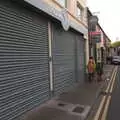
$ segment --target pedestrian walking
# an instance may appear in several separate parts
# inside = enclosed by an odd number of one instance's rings
[[[89,82],[93,82],[92,81],[94,78],[94,76],[96,65],[94,60],[93,57],[90,57],[88,63],[87,67],[88,71],[88,76]]]
[[[97,80],[98,82],[102,81],[103,70],[102,65],[101,63],[97,63],[96,71],[97,73]]]

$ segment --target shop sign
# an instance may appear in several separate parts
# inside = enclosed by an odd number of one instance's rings
[[[101,35],[93,35],[92,38],[93,43],[97,43],[101,42]]]
[[[93,31],[95,32],[89,32],[90,35],[100,35],[102,33],[98,31]]]
[[[101,42],[101,32],[98,32],[94,31],[96,32],[91,32],[89,33],[91,37],[91,39],[93,43],[97,43]]]

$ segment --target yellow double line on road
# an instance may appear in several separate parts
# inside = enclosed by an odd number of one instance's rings
[[[103,96],[98,109],[96,114],[94,118],[94,120],[106,120],[107,113],[111,98],[111,96],[106,94],[107,95]],[[112,93],[114,85],[117,72],[118,67],[116,66],[114,69],[113,73],[112,74],[111,79],[108,85],[106,91],[105,89],[105,93]]]

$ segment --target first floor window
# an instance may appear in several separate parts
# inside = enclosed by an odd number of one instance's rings
[[[83,9],[79,3],[78,1],[77,3],[77,16],[80,20],[82,18],[83,14]]]
[[[67,7],[67,0],[56,0],[58,3],[64,7]]]

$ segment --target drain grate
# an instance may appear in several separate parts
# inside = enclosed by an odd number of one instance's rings
[[[85,120],[90,110],[90,106],[76,104],[68,103],[60,100],[52,99],[54,100],[50,100],[49,103],[48,101],[46,105],[50,107],[48,108],[53,108],[64,111],[73,116],[75,116],[79,119],[81,120]]]
[[[77,107],[75,108],[74,108],[72,112],[81,113],[83,113],[84,109],[83,107]]]
[[[77,105],[72,109],[73,110],[69,113],[75,116],[77,116],[81,119],[79,120],[85,120],[90,110],[90,106],[81,105]]]
[[[64,107],[68,104],[61,103],[58,103],[58,106],[63,107]]]

